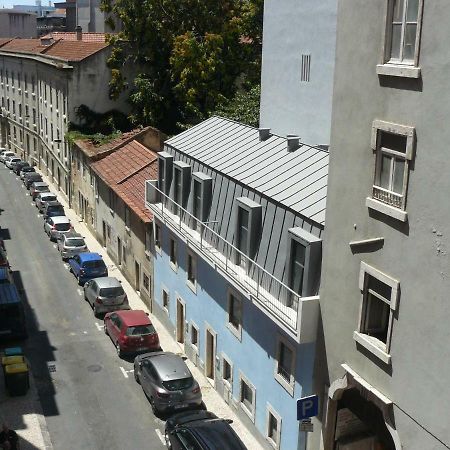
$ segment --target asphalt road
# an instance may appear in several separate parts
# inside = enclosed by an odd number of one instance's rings
[[[134,380],[131,362],[119,358],[109,338],[103,333],[102,320],[94,318],[91,308],[83,299],[82,292],[75,279],[61,259],[54,245],[43,231],[43,222],[21,180],[0,163],[0,217],[1,233],[4,239],[15,280],[25,300],[29,337],[24,346],[30,360],[51,439],[55,450],[102,449],[114,450],[149,449],[163,449],[164,422],[153,415],[148,401],[141,388]]]

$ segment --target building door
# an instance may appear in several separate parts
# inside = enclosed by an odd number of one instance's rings
[[[140,291],[140,266],[138,262],[136,260],[135,263],[135,289],[138,291]]]
[[[216,347],[216,337],[217,335],[212,328],[206,326],[205,353],[205,375],[211,380],[215,380],[215,369]]]
[[[117,240],[117,245],[118,261],[118,265],[121,265],[122,263],[122,245],[120,237],[118,237]]]
[[[183,301],[179,298],[177,298],[177,305],[176,310],[177,314],[176,321],[176,338],[178,343],[184,344],[185,340],[185,305]]]

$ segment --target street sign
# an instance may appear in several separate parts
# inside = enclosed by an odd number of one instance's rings
[[[297,420],[301,421],[302,420],[317,416],[318,413],[319,399],[317,395],[310,395],[312,396],[305,397],[297,400]]]
[[[313,424],[311,421],[311,419],[307,419],[300,422],[300,431],[307,432],[313,432]]]

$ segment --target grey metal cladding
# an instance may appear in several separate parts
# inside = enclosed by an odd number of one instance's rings
[[[218,117],[211,118],[166,141],[166,146],[200,162],[200,164],[219,172],[289,208],[307,218],[323,226],[325,222],[325,216],[329,155],[327,151],[304,144],[298,149],[292,152],[287,152],[287,141],[285,137],[273,135],[264,141],[260,141],[258,129]],[[205,171],[205,167],[195,166],[195,170]]]

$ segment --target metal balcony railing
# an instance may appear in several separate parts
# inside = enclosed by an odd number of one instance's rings
[[[312,301],[317,308],[319,296],[311,297],[301,297],[291,289],[221,236],[209,225],[200,221],[180,205],[175,203],[172,199],[156,187],[154,181],[146,181],[146,206],[161,220],[199,250],[202,254],[247,291],[250,295],[268,315],[276,318],[278,322],[283,324],[295,337],[299,339],[303,308],[298,306],[305,300]],[[310,318],[313,322],[315,311]]]

